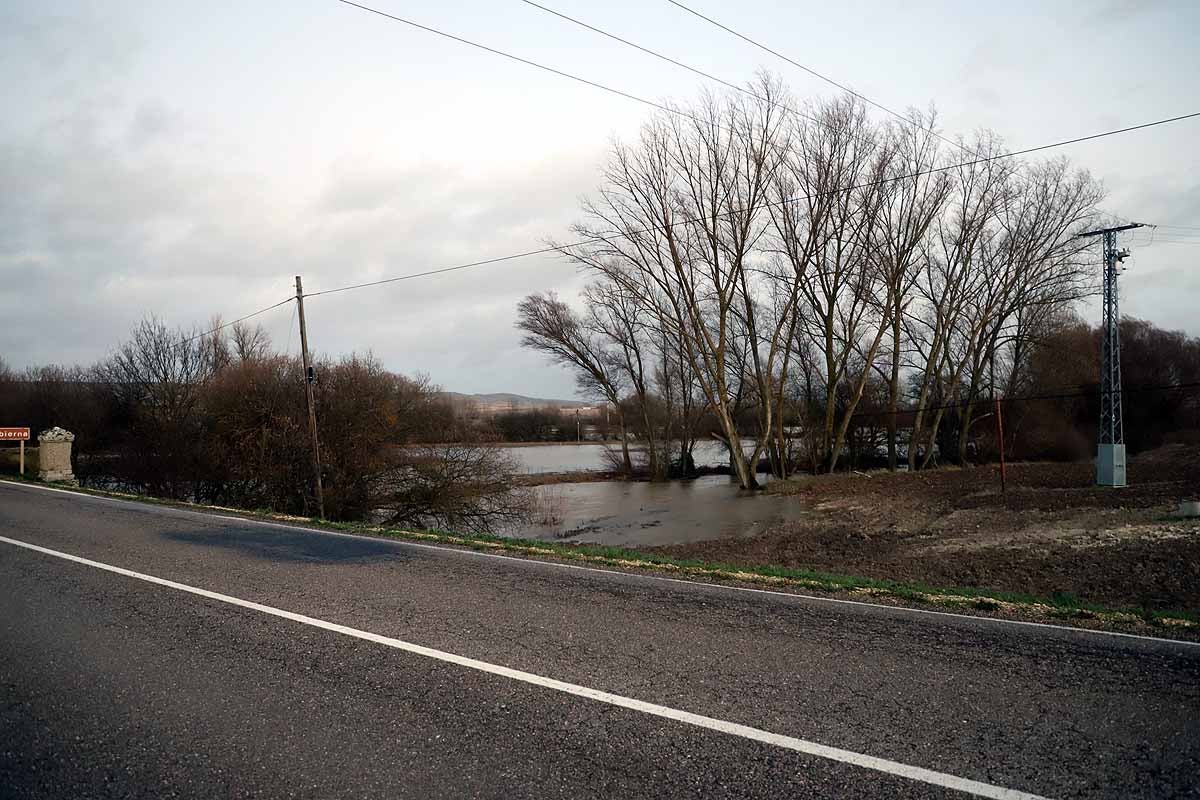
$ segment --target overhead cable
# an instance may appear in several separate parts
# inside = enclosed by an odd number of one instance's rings
[[[1200,112],[1187,114],[1088,135],[944,166],[813,194],[798,196],[762,204],[765,209],[827,195],[831,195],[895,181],[909,179],[929,174],[954,170],[1093,140],[1200,117]],[[325,295],[451,272],[543,254],[562,251],[592,243],[605,241],[613,237],[594,236],[568,244],[558,245],[475,261],[457,265],[349,285],[305,294],[306,297]],[[699,221],[695,218],[684,218],[667,224],[668,229]],[[651,232],[654,228],[643,228],[630,231],[625,235]],[[746,209],[735,209],[716,216],[727,217],[741,212]]]

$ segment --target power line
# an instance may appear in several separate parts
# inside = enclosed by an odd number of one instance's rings
[[[706,125],[705,121],[683,110],[624,91],[568,72],[437,29],[393,14],[348,0],[336,0],[341,3],[433,34],[466,45],[593,87],[666,112],[686,117]]]
[[[667,0],[673,5],[754,46],[855,97],[870,105],[879,109],[907,124],[913,125],[947,143],[977,157],[979,154],[967,148],[959,142],[953,141],[934,130],[917,124],[910,118],[879,103],[843,84],[771,48],[676,0]]]
[[[199,339],[209,336],[222,330],[267,312],[285,304],[293,301],[295,297],[289,297],[281,301],[253,312],[244,316],[206,331],[184,339],[177,343],[174,347],[181,347]]]
[[[1022,150],[1003,153],[949,165],[831,190],[826,192],[792,197],[763,204],[764,209],[827,195],[831,195],[895,181],[909,179],[1033,153],[1200,117],[1200,112],[1187,114],[1032,147]],[[591,237],[568,244],[548,247],[405,275],[354,284],[307,294],[308,297],[347,291],[456,271],[538,255],[556,252],[597,242],[606,241],[611,237]],[[697,222],[698,218],[684,218],[667,224],[672,229],[681,225]],[[630,231],[625,235],[651,232],[654,228],[643,228]],[[721,217],[728,217],[746,209],[737,209],[717,215]]]
[[[520,0],[526,4],[644,53],[751,97],[771,104],[819,124],[826,124],[817,118],[786,105],[771,100],[745,87],[724,79],[680,61],[664,54],[646,47],[556,10],[529,0]]]
[[[1200,231],[1194,233],[1182,230],[1167,231],[1161,235],[1158,229],[1165,226],[1149,225],[1150,232],[1146,240],[1140,240],[1135,234],[1132,243],[1140,247],[1148,247],[1157,244],[1200,244]]]
[[[293,307],[292,314],[289,320],[288,327],[288,335],[284,353],[285,357],[290,357],[290,351],[295,319],[298,306],[298,304]]]
[[[169,346],[173,348],[180,348],[206,336],[211,336],[229,327],[253,318],[270,311],[281,306],[285,303],[294,301],[296,297],[286,297],[286,299],[279,301],[273,305],[258,309],[239,318],[217,326],[213,329],[185,338]]]
[[[430,270],[423,272],[399,276],[340,287],[316,292],[306,293],[304,297],[313,297],[419,278],[513,260],[535,255],[560,251],[560,246],[550,246],[541,249],[481,260],[458,265]],[[578,244],[599,240],[591,239]]]
[[[526,4],[632,48],[695,74],[750,97],[822,126],[832,128],[829,122],[758,93],[746,87],[722,78],[585,22],[531,0],[520,0]],[[877,143],[862,135],[851,137],[873,146]],[[693,119],[694,116],[678,110],[667,109]],[[970,155],[979,155],[962,146],[957,146]],[[724,130],[730,130],[718,125]]]
[[[1002,404],[1035,401],[1098,397],[1103,394],[1132,394],[1182,390],[1200,388],[1200,380],[1162,385],[1145,385],[1107,391],[1096,389],[1083,389],[1079,391],[993,398],[983,397],[946,404],[927,406],[920,408],[898,408],[896,413],[915,413],[919,411],[956,410],[969,405],[987,404],[998,401]],[[891,413],[887,408],[875,411],[857,411],[850,417],[886,417]]]
[[[671,4],[688,13],[699,18],[720,29],[814,76],[907,124],[929,134],[969,155],[979,157],[981,153],[969,148],[959,140],[953,140],[943,135],[931,127],[925,127],[914,120],[868,97],[844,84],[805,65],[720,22],[693,9],[676,0],[668,0]],[[1117,216],[1125,223],[1131,221]]]
[[[972,405],[986,405],[998,401],[1002,404],[1049,400],[1087,398],[1099,396],[1100,390],[1083,390],[1074,392],[992,398],[980,397],[968,403]],[[1200,388],[1200,381],[1161,385],[1151,385],[1126,388],[1120,391],[1125,394],[1176,391]],[[969,404],[964,400],[955,403],[926,406],[922,408],[897,408],[897,414],[915,413],[919,411],[958,410]],[[850,418],[867,417],[886,417],[891,413],[887,408],[879,410],[856,411]],[[64,382],[74,385],[107,385],[109,381],[93,379],[74,380],[67,378]],[[24,385],[35,385],[42,382],[38,379],[14,377],[8,381],[13,384]]]
[[[686,117],[698,122],[704,122],[686,111],[649,100],[458,36],[349,0],[337,0],[344,4],[464,44],[598,88],[670,113]],[[985,157],[956,142],[947,139],[931,129],[922,128],[942,140],[977,158],[973,161],[927,170],[832,191],[836,193],[898,180],[908,179],[1034,152],[1199,116],[1200,111],[1192,114],[1008,153]],[[536,255],[544,254],[597,241],[604,241],[605,237],[593,237],[587,240],[560,247],[549,247],[408,275],[360,283],[306,295],[317,296],[423,277]],[[530,5],[700,75],[761,99],[759,95],[722,79],[534,2],[522,0]],[[818,73],[673,0],[668,0],[679,7],[766,50],[910,124],[915,122]],[[767,207],[815,197],[808,195],[767,204]],[[670,227],[696,221],[690,218],[673,223]],[[643,229],[632,233],[646,232],[651,229]],[[720,215],[728,216],[736,211]]]

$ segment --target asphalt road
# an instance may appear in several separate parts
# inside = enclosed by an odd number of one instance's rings
[[[0,482],[0,797],[855,797],[1200,797],[1200,646],[708,586],[292,528],[194,512],[81,496]]]

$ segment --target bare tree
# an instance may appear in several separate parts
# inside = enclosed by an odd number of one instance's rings
[[[207,351],[206,355],[211,372],[215,373],[230,365],[233,360],[233,355],[227,335],[227,329],[223,322],[223,318],[218,314],[214,314],[210,318],[205,335],[199,339],[206,347]]]
[[[969,358],[966,371],[964,407],[959,427],[958,460],[965,461],[975,401],[987,383],[995,390],[995,380],[988,377],[1006,350],[1011,351],[1013,366],[1019,365],[1028,342],[1030,325],[1048,313],[1059,311],[1080,299],[1090,289],[1094,250],[1075,235],[1093,223],[1103,190],[1085,171],[1072,171],[1064,158],[1021,170],[1019,187],[1001,208],[997,221],[999,232],[992,247],[985,249],[984,280],[977,302],[969,306],[978,323],[971,328],[975,337],[968,342]]]
[[[908,121],[883,125],[871,121],[863,104],[853,95],[809,105],[805,114],[782,115],[784,88],[765,75],[753,86],[755,98],[710,96],[648,122],[636,144],[615,144],[597,197],[584,202],[585,221],[573,228],[584,242],[560,247],[562,253],[603,278],[589,298],[588,327],[613,350],[607,351],[651,438],[657,435],[649,411],[653,378],[672,380],[656,388],[657,400],[674,409],[679,381],[693,379],[729,450],[732,469],[743,487],[756,487],[755,466],[763,452],[778,477],[789,471],[796,432],[784,418],[800,419],[813,467],[833,471],[849,445],[856,452],[871,438],[856,430],[855,414],[866,396],[874,423],[885,420],[888,467],[896,468],[900,450],[898,416],[908,384],[917,398],[908,446],[909,467],[930,464],[949,400],[959,401],[959,456],[965,451],[973,404],[983,387],[1016,382],[1034,330],[1081,295],[1081,251],[1072,234],[1093,212],[1099,191],[1093,180],[1057,161],[1028,168],[1006,157],[996,136],[983,133],[969,150],[981,156],[962,165],[941,166],[933,113],[910,112]],[[748,453],[742,449],[746,435],[755,437]]]
[[[272,345],[268,334],[262,326],[257,324],[251,326],[245,322],[237,322],[230,327],[233,352],[237,359],[242,362],[258,360],[268,357],[272,350]]]
[[[891,165],[882,188],[883,196],[872,246],[887,301],[883,321],[889,326],[890,340],[886,369],[881,371],[887,383],[887,446],[888,468],[895,471],[897,465],[897,414],[901,396],[901,370],[904,359],[904,318],[913,302],[924,248],[931,227],[943,210],[951,189],[950,176],[936,168],[939,156],[938,139],[935,134],[936,116],[932,111],[926,115],[912,110],[905,121],[892,121],[886,134],[891,138]]]
[[[888,309],[892,306],[891,287],[883,279],[873,251],[891,160],[891,144],[871,125],[862,102],[846,96],[813,108],[814,121],[802,125],[778,189],[781,199],[795,194],[796,201],[776,203],[775,226],[782,249],[798,278],[803,306],[798,310],[800,334],[813,340],[824,359],[821,377],[824,391],[820,445],[822,463],[827,470],[835,469],[852,416],[869,378],[869,368],[887,330]],[[837,391],[856,360],[864,366],[853,376],[852,387],[839,415]]]
[[[924,362],[913,441],[909,454],[910,467],[916,465],[918,446],[925,448],[921,466],[931,463],[939,428],[948,410],[940,406],[929,419],[924,411],[931,395],[940,396],[942,406],[955,397],[962,403],[956,449],[959,461],[966,458],[975,403],[986,386],[997,387],[993,375],[997,362],[1021,365],[1031,331],[1045,315],[1057,313],[1082,297],[1089,288],[1087,248],[1074,236],[1094,218],[1103,189],[1085,172],[1071,170],[1065,159],[1028,167],[1011,161],[991,160],[958,170],[951,215],[939,224],[922,289],[926,308],[913,318],[914,329],[924,328]],[[984,140],[976,150],[993,151],[999,146],[995,139]]]
[[[697,439],[700,420],[708,409],[694,372],[680,342],[671,339],[665,332],[656,331],[654,348],[658,363],[655,374],[657,390],[663,404],[665,421],[663,440],[665,445],[676,443],[678,456],[674,458],[680,477],[691,475],[695,468],[693,453]]]
[[[760,99],[706,97],[674,116],[661,115],[645,126],[637,146],[615,145],[598,199],[584,203],[588,221],[574,228],[588,243],[561,249],[574,261],[598,272],[633,296],[661,332],[681,343],[683,352],[719,424],[738,482],[747,489],[757,487],[752,458],[746,457],[736,419],[736,396],[743,374],[731,372],[731,355],[749,339],[755,352],[750,361],[756,380],[765,382],[772,366],[759,358],[758,341],[773,337],[758,330],[756,295],[762,285],[757,258],[759,241],[764,232],[771,177],[778,164],[779,138],[785,134],[778,98],[782,88],[765,76],[755,87]]]
[[[932,397],[944,398],[956,387],[965,365],[964,359],[955,355],[964,348],[955,346],[956,338],[972,339],[974,335],[965,319],[966,311],[981,290],[983,273],[979,266],[982,254],[996,234],[992,222],[1011,191],[1010,179],[1013,167],[1008,161],[991,158],[1001,146],[994,136],[981,136],[970,149],[982,158],[950,170],[952,186],[946,213],[935,223],[917,284],[921,303],[907,318],[910,341],[914,343],[917,357],[917,400],[914,423],[908,446],[908,466],[916,469],[919,450],[924,447],[926,465],[932,456],[934,440],[945,409],[936,408],[931,419],[928,411]]]
[[[620,375],[618,385],[631,388],[645,438],[649,472],[653,479],[665,478],[665,466],[661,461],[653,413],[652,382],[653,378],[649,356],[646,325],[636,297],[618,285],[607,281],[600,281],[587,286],[582,295],[587,307],[584,324],[600,343],[601,351],[609,362],[610,374]],[[624,438],[625,422],[623,410],[619,418]]]
[[[633,468],[629,453],[627,428],[621,403],[622,373],[618,366],[620,362],[608,348],[605,342],[592,330],[563,302],[553,292],[545,294],[534,294],[527,297],[518,305],[517,327],[525,333],[521,345],[549,355],[556,362],[574,369],[580,390],[585,395],[603,398],[615,408],[620,430],[623,467],[627,475],[632,475]]]
[[[201,471],[196,463],[197,451],[189,442],[199,437],[201,387],[215,372],[222,353],[209,336],[170,330],[156,317],[147,317],[135,328],[130,339],[98,367],[98,376],[107,384],[117,403],[127,410],[131,425],[127,445],[138,452],[123,462],[133,469],[126,477],[155,494],[192,499],[201,490],[197,480]]]

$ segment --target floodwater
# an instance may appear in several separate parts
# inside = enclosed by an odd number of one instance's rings
[[[616,481],[558,484],[536,487],[543,504],[557,515],[555,523],[530,526],[512,533],[525,537],[620,546],[647,546],[683,543],[721,538],[736,538],[753,536],[800,514],[802,506],[796,498],[740,490],[729,477],[717,475],[692,480],[656,483]]]
[[[533,474],[560,473],[582,471],[608,471],[611,467],[605,456],[606,449],[610,448],[619,453],[619,445],[614,443],[606,444],[593,443],[589,444],[551,444],[514,447],[500,446],[496,447],[514,458],[522,471]],[[708,467],[725,466],[729,464],[728,452],[722,443],[712,440],[697,442],[694,448],[693,457],[698,467]]]

